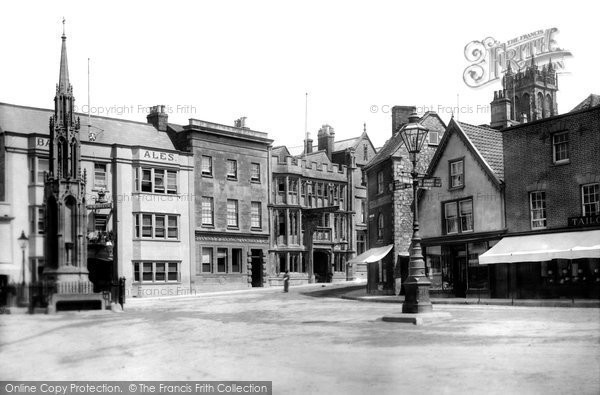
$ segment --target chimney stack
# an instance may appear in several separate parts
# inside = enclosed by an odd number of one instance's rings
[[[307,133],[307,139],[305,139],[305,151],[304,149],[305,154],[309,154],[313,152],[313,141],[310,137],[310,135],[311,134]]]
[[[150,112],[147,116],[147,122],[153,125],[157,130],[162,131],[167,131],[168,115],[165,111],[165,105],[158,105],[151,107]]]
[[[392,109],[392,135],[394,136],[403,125],[409,122],[409,115],[416,111],[416,106],[394,106]]]
[[[238,128],[240,128],[247,129],[246,122],[247,117],[244,116],[237,119],[234,121],[234,126]]]
[[[334,129],[328,124],[322,126],[318,133],[318,150],[324,150],[331,161],[332,155],[333,151],[335,135]]]

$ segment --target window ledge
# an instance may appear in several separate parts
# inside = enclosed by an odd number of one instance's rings
[[[465,185],[464,184],[460,186],[450,187],[449,186],[448,191],[450,191],[461,190],[465,188]]]
[[[566,160],[557,161],[553,162],[553,166],[560,166],[570,164],[570,159],[566,159]]]
[[[205,178],[213,178],[213,175],[212,174],[202,173],[201,176]]]

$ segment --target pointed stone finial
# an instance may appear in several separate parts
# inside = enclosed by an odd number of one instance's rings
[[[66,18],[65,20],[64,16],[62,20],[63,28],[62,38],[66,38],[65,27]]]
[[[364,122],[363,125],[363,132],[367,133],[366,132],[366,122]]]

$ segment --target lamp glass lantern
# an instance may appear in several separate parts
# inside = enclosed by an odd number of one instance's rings
[[[426,137],[428,133],[428,129],[419,123],[419,118],[417,114],[413,112],[409,117],[409,123],[400,131],[403,142],[407,150],[412,156],[411,160],[415,161],[415,155],[420,152],[424,144]]]
[[[27,236],[25,234],[23,230],[19,238],[17,239],[20,247],[23,251],[27,246],[28,240],[29,240]]]

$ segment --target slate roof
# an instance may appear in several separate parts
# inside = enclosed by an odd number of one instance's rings
[[[151,148],[158,148],[166,150],[177,150],[166,132],[159,131],[151,124],[114,118],[91,116],[93,129],[96,134],[96,143],[113,144],[119,144],[129,146],[141,146]],[[49,117],[54,114],[54,110],[21,106],[10,104],[0,103],[0,129],[5,132],[49,135]],[[87,123],[87,114],[76,113],[80,118],[81,125],[80,130],[82,142],[88,142]]]
[[[600,105],[600,95],[595,94],[591,94],[575,107],[570,111],[572,112],[587,109]]]
[[[348,148],[356,148],[356,146],[360,140],[361,136],[360,136],[352,138],[338,141],[334,141],[334,145],[333,152],[343,151],[344,150]]]
[[[371,167],[378,164],[382,162],[394,154],[400,147],[403,143],[403,141],[400,133],[396,133],[394,136],[386,141],[382,147],[376,149],[376,154],[366,166],[366,168]],[[420,123],[424,123],[427,119],[432,118],[436,118],[439,122],[442,128],[446,129],[446,125],[435,111],[427,111],[419,120]]]
[[[483,126],[478,126],[472,125],[462,122],[457,122],[460,126],[462,130],[467,136],[481,156],[500,180],[504,180],[503,148],[502,135],[500,132],[485,125]]]

